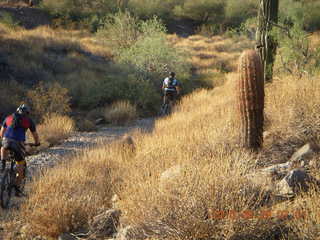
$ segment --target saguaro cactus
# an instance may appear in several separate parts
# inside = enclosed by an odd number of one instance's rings
[[[260,56],[253,50],[247,50],[241,55],[238,68],[238,73],[239,73],[237,85],[237,92],[238,110],[240,121],[240,129],[241,133],[240,138],[240,143],[242,147],[249,148],[255,150],[262,147],[263,139],[264,106],[264,86],[263,71]]]
[[[274,38],[270,33],[272,29],[273,25],[278,23],[278,18],[279,0],[260,0],[260,4],[258,16],[258,28],[256,34],[256,41],[259,48],[259,52],[262,62],[264,70],[264,81],[271,81],[273,76],[273,66],[276,54],[277,46],[277,42]]]

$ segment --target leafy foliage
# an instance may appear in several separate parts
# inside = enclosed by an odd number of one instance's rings
[[[44,117],[49,114],[58,114],[62,115],[71,112],[70,105],[70,98],[68,94],[68,89],[64,88],[58,83],[56,82],[50,85],[46,86],[44,83],[40,82],[40,83],[35,89],[27,91],[27,95],[31,103],[34,115],[40,119]]]
[[[111,20],[107,20],[104,27],[98,31],[98,36],[108,45],[112,47],[115,57],[115,61],[122,66],[128,66],[127,71],[128,75],[124,78],[114,77],[108,76],[103,86],[109,93],[113,100],[128,99],[135,103],[139,107],[144,110],[151,109],[155,110],[160,102],[160,91],[155,90],[160,88],[161,80],[166,72],[174,70],[178,74],[180,81],[189,77],[189,66],[186,62],[186,57],[184,53],[178,50],[169,44],[166,37],[166,29],[162,22],[156,17],[145,21],[139,20],[131,15],[128,11],[124,13],[119,13],[111,17]],[[116,81],[113,79],[119,79]]]
[[[20,23],[8,12],[2,12],[0,15],[0,23],[4,24],[5,25],[9,28],[14,28],[18,27]]]
[[[295,22],[292,27],[285,31],[282,29],[278,29],[274,32],[278,40],[280,47],[278,51],[278,61],[281,69],[288,73],[300,78],[305,74],[310,75],[317,73],[320,63],[318,59],[320,58],[320,50],[312,47],[310,42],[309,35],[306,31],[303,30],[303,22]]]
[[[185,0],[182,4],[175,7],[174,11],[175,15],[182,17],[190,18],[194,20],[198,21],[202,23],[211,22],[222,22],[220,21],[224,18],[225,10],[225,2],[221,0],[201,0],[197,1],[189,0]]]

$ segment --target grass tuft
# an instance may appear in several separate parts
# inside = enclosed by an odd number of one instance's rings
[[[136,107],[129,102],[127,101],[120,101],[114,103],[109,107],[106,108],[105,113],[105,117],[106,121],[116,125],[123,125],[127,124],[131,122],[137,118],[137,111]]]
[[[49,114],[51,115],[46,115],[44,118],[43,123],[38,126],[38,130],[40,137],[43,146],[51,146],[58,143],[62,140],[65,139],[71,135],[71,134],[75,129],[75,124],[73,120],[67,116],[65,116],[54,114]]]

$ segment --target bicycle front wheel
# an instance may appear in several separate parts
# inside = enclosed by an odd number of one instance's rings
[[[13,181],[12,176],[9,169],[7,169],[4,173],[4,174],[1,180],[0,191],[0,204],[3,209],[4,207],[4,209],[9,207],[11,197],[13,188]]]

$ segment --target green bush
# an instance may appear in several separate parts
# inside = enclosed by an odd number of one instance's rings
[[[98,30],[97,35],[101,40],[105,42],[113,49],[118,49],[127,48],[131,46],[132,44],[136,42],[140,34],[139,25],[139,20],[128,12],[119,12],[107,18],[103,26]]]
[[[41,6],[46,10],[51,13],[54,17],[53,25],[57,27],[72,28],[86,28],[94,32],[97,30],[100,21],[108,14],[116,12],[118,9],[123,7],[122,1],[116,0],[57,0],[43,0]]]
[[[226,2],[226,6],[225,10],[226,18],[225,20],[228,27],[238,27],[248,19],[257,16],[258,2],[259,1],[253,0],[229,0],[227,1]]]
[[[98,36],[105,37],[104,41],[113,47],[116,60],[121,64],[132,65],[139,77],[149,78],[151,75],[164,73],[166,69],[172,69],[181,74],[187,71],[186,56],[181,52],[169,45],[169,44],[166,38],[166,29],[162,22],[156,17],[146,21],[139,20],[131,15],[131,14],[127,12],[125,13],[119,13],[114,16],[112,21],[107,21],[105,27],[98,32]]]
[[[115,0],[89,0],[91,1],[85,0],[43,0],[42,5],[42,7],[50,11],[51,13],[61,15],[70,15],[79,16],[88,14],[105,12],[112,11],[118,8],[117,2],[119,1]]]
[[[221,23],[225,16],[225,1],[221,0],[200,0],[196,1],[192,0],[184,0],[182,4],[178,5],[174,8],[174,14],[179,17],[192,19],[201,23],[205,23],[209,22],[216,23]]]
[[[1,23],[5,25],[10,28],[14,28],[18,27],[20,23],[19,22],[19,21],[14,18],[9,12],[1,12],[0,15],[0,23]]]
[[[281,70],[300,78],[306,74],[310,75],[317,74],[320,66],[320,50],[312,47],[307,32],[303,30],[303,22],[296,22],[290,29],[288,26],[288,31],[284,31],[281,29],[276,29],[274,33],[278,41],[279,45],[277,63]]]
[[[297,22],[298,22],[302,23],[303,29],[309,31],[315,31],[320,29],[320,17],[319,13],[320,9],[320,2],[316,0],[282,0],[284,1],[280,1],[280,12],[279,16],[287,23],[292,25]]]
[[[171,69],[175,69],[176,72],[181,73],[187,71],[186,66],[184,62],[186,58],[176,50],[169,46],[166,41],[165,36],[156,36],[152,37],[147,37],[138,41],[138,42],[128,49],[125,49],[119,53],[119,62],[127,64],[132,65],[141,73],[147,74],[153,72],[160,74],[164,72],[166,68]]]
[[[128,9],[137,16],[142,19],[152,18],[152,17],[156,16],[164,20],[164,21],[168,20],[172,20],[174,16],[172,9],[183,1],[179,0],[130,0],[128,5]]]
[[[129,12],[116,14],[112,17],[112,21],[108,20],[103,28],[98,31],[98,36],[108,45],[112,47],[115,58],[116,64],[118,64],[119,70],[109,74],[103,81],[98,83],[94,93],[82,94],[82,96],[87,96],[85,102],[88,103],[89,98],[94,94],[95,98],[100,98],[99,102],[108,102],[116,100],[126,99],[137,105],[143,112],[155,112],[161,103],[160,89],[162,81],[165,76],[167,71],[175,71],[184,85],[189,77],[189,72],[190,66],[186,62],[186,54],[178,50],[169,44],[166,37],[166,30],[162,22],[156,17],[145,21],[139,20],[131,15]],[[103,93],[100,89],[104,89]],[[186,88],[191,90],[191,87]]]

